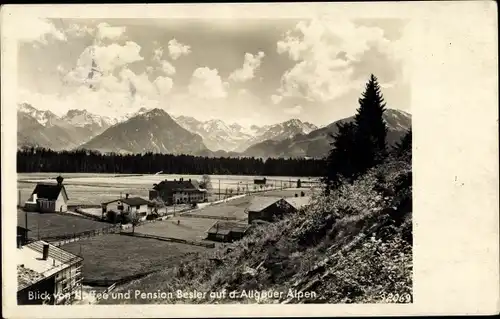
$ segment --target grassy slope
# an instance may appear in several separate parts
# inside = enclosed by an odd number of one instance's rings
[[[119,288],[118,290],[138,289],[147,292],[160,290],[166,292],[180,290],[220,291],[224,289],[231,290],[272,290],[285,292],[282,298],[260,300],[265,303],[287,302],[291,303],[306,302],[346,303],[353,302],[381,302],[384,294],[412,294],[412,255],[411,182],[405,186],[404,181],[411,180],[411,166],[403,162],[394,162],[375,169],[351,185],[345,185],[328,197],[318,196],[310,208],[274,223],[259,226],[239,242],[219,248],[181,263],[176,267],[164,270]],[[140,303],[183,302],[192,303],[221,302],[208,298],[208,300],[121,300],[120,303]],[[291,299],[286,297],[289,290],[317,292],[316,299]],[[225,298],[222,302],[255,303],[254,298],[230,299]]]

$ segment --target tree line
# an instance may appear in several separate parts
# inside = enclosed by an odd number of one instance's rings
[[[388,148],[386,138],[388,129],[383,117],[386,105],[376,77],[372,74],[359,101],[359,107],[355,116],[354,121],[346,123],[338,123],[338,133],[332,137],[331,149],[326,160],[326,166],[325,175],[322,179],[326,185],[327,192],[345,182],[349,183],[363,175],[369,170],[376,166],[392,160],[402,160],[411,164],[412,136],[411,128],[392,149]]]
[[[161,171],[165,174],[199,174],[281,176],[324,176],[325,161],[320,159],[298,159],[270,158],[265,160],[258,158],[235,158],[223,157],[215,158],[184,155],[159,154],[155,153],[135,154],[102,154],[96,151],[83,150],[65,151],[56,151],[45,148],[30,147],[17,150],[17,171],[21,173],[42,172],[76,173],[154,174]]]

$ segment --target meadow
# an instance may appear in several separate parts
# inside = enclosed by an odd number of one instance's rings
[[[18,224],[24,227],[26,215],[27,217],[27,222],[29,231],[28,236],[31,238],[38,238],[51,237],[63,235],[72,234],[104,228],[111,226],[110,224],[96,221],[75,216],[69,214],[65,215],[50,213],[41,214],[36,212],[25,212],[18,209]]]
[[[68,193],[69,200],[68,205],[97,205],[103,202],[118,198],[127,193],[131,196],[137,196],[147,198],[150,190],[154,183],[158,183],[165,179],[172,180],[182,178],[186,180],[191,179],[201,181],[202,175],[142,175],[112,174],[68,173],[63,174],[65,187]],[[226,175],[210,175],[212,187],[210,194],[209,201],[214,201],[225,196],[241,194],[247,191],[251,192],[261,190],[261,188],[253,185],[254,176]],[[60,175],[57,173],[18,173],[18,189],[21,193],[20,200],[21,204],[29,198],[36,184],[40,182],[47,183],[55,182],[54,178]],[[279,189],[282,187],[295,187],[297,178],[287,177],[273,177],[268,179],[268,185],[265,189]],[[307,178],[301,178],[301,181],[306,182],[315,181],[316,178]]]
[[[206,231],[217,221],[213,219],[199,218],[176,216],[166,220],[142,225],[135,228],[135,233],[149,235],[175,238],[196,241],[204,241],[206,237]],[[177,224],[178,220],[180,224]]]
[[[116,280],[129,276],[170,267],[179,261],[179,257],[188,253],[205,252],[207,248],[184,244],[172,243],[158,240],[126,236],[115,234],[108,234],[70,243],[62,246],[62,248],[72,253],[80,255],[84,258],[83,265],[83,271],[85,279],[90,280]]]

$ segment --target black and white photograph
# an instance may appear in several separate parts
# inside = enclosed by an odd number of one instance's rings
[[[17,274],[17,306],[183,305],[342,304],[413,304],[415,300],[414,234],[413,141],[412,115],[421,106],[414,102],[413,70],[409,52],[422,49],[413,36],[410,17],[375,17],[338,14],[334,9],[342,3],[329,3],[333,10],[305,16],[238,15],[238,4],[230,5],[232,17],[218,15],[125,17],[107,12],[108,17],[61,17],[24,14],[28,27],[16,30],[16,76],[9,108],[17,117],[16,189],[9,183],[17,211],[16,249],[8,256]],[[2,115],[2,141],[4,137],[4,119]]]

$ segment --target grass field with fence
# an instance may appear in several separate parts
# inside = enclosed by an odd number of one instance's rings
[[[18,209],[18,223],[20,227],[25,225],[24,221],[27,215],[28,230],[29,228],[28,236],[34,239],[52,237],[66,235],[72,235],[78,233],[89,231],[92,231],[104,228],[109,227],[110,223],[101,222],[72,215],[65,215],[57,213],[48,213],[26,212]]]
[[[172,243],[153,239],[125,236],[117,234],[108,234],[70,243],[62,246],[61,248],[83,257],[83,273],[86,280],[118,280],[124,277],[174,266],[179,259],[179,257],[188,253],[204,252],[208,248],[177,243]]]
[[[142,234],[160,236],[176,238],[195,241],[203,241],[206,237],[206,232],[216,220],[210,219],[196,218],[176,216],[166,220],[142,225],[135,228],[135,232]]]

